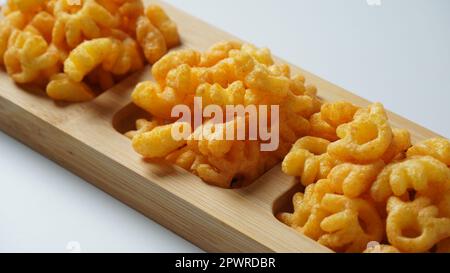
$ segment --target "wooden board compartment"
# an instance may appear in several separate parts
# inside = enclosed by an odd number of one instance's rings
[[[88,103],[67,105],[55,103],[46,97],[27,92],[13,83],[4,72],[0,72],[0,129],[137,210],[207,251],[216,252],[329,252],[331,251],[281,223],[274,217],[274,213],[288,206],[292,194],[298,186],[295,179],[282,174],[279,164],[247,188],[226,190],[207,185],[190,173],[173,166],[146,162],[132,150],[129,140],[121,134],[132,126],[129,121],[144,114],[131,104],[130,95],[136,83],[151,77],[148,69],[133,75]],[[144,1],[161,4],[178,24],[184,47],[204,50],[216,42],[236,38],[207,24],[160,1]],[[321,97],[326,101],[347,100],[361,106],[368,105],[367,101],[312,74],[292,66],[293,70],[304,73],[308,82],[317,86]],[[438,135],[394,114],[389,114],[393,125],[411,130],[413,142]]]

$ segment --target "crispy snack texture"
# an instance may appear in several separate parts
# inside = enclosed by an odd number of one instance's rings
[[[448,252],[450,233],[450,143],[447,139],[439,138],[424,140],[412,146],[410,134],[407,130],[392,128],[388,120],[388,115],[381,104],[376,103],[362,109],[344,102],[322,104],[321,112],[314,114],[310,117],[311,133],[312,137],[304,137],[298,140],[284,159],[281,169],[288,175],[297,177],[306,188],[305,192],[296,193],[293,198],[293,211],[278,213],[278,219],[301,233],[338,252],[390,253],[439,252]]]
[[[49,97],[57,101],[80,102],[91,100],[100,92],[109,89],[124,77],[143,68],[146,63],[153,64],[166,54],[170,48],[178,46],[181,42],[176,24],[166,13],[162,7],[153,4],[145,8],[141,0],[18,0],[9,0],[2,10],[3,15],[0,21],[0,65],[5,67],[12,80],[20,84],[35,85],[46,90]]]
[[[308,134],[310,126],[308,121],[312,115],[320,111],[321,103],[316,95],[317,90],[311,86],[305,86],[305,78],[301,75],[291,76],[290,66],[275,63],[270,50],[234,41],[227,41],[216,44],[204,52],[188,49],[184,49],[168,53],[152,66],[152,75],[155,81],[142,82],[137,85],[132,95],[133,102],[152,116],[153,120],[139,121],[136,131],[126,133],[132,140],[134,149],[144,157],[150,159],[163,159],[179,166],[195,174],[207,183],[224,188],[237,187],[251,183],[282,160],[296,140]],[[280,145],[275,151],[267,152],[261,151],[260,146],[264,142],[259,135],[253,139],[236,137],[231,140],[223,137],[228,131],[237,134],[233,128],[244,128],[249,132],[248,120],[253,114],[236,115],[229,119],[222,118],[218,120],[206,118],[200,122],[199,126],[193,126],[186,142],[172,142],[170,134],[163,134],[175,121],[171,114],[175,106],[185,106],[189,109],[194,108],[194,98],[201,98],[203,107],[211,106],[225,110],[227,106],[278,106],[280,118]],[[166,21],[160,10],[150,6],[147,10],[147,15],[156,26],[161,25],[161,34],[171,40],[178,40],[172,34],[174,26]],[[300,146],[326,152],[328,141],[316,139]],[[323,159],[323,174],[314,173],[309,180],[313,183],[316,176],[326,177],[327,172],[326,168],[331,169],[333,163]],[[142,124],[155,124],[159,126],[146,126]],[[147,22],[137,22],[144,27]],[[314,148],[307,145],[316,145],[321,147]],[[149,50],[148,54],[152,55],[155,51]],[[147,128],[148,132],[144,132],[141,128]],[[314,162],[314,166],[321,164]]]

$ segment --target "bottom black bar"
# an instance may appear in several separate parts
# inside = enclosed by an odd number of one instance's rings
[[[362,272],[368,269],[375,270],[391,271],[397,268],[402,272],[422,266],[430,266],[430,268],[447,268],[445,260],[450,258],[449,254],[59,254],[55,255],[43,254],[0,254],[0,264],[4,269],[9,264],[13,265],[15,269],[19,269],[30,266],[35,272],[38,268],[72,270],[91,272],[95,268],[105,269],[107,266],[119,272],[201,272],[256,272],[260,273],[279,272],[311,272],[326,270],[333,273],[341,271],[350,272]]]

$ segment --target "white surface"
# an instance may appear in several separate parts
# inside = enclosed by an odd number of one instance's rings
[[[305,0],[301,1],[283,0],[214,0],[169,0],[172,4],[206,21],[257,45],[270,47],[275,54],[324,78],[373,101],[381,101],[391,110],[423,125],[445,136],[450,137],[450,37],[450,0],[381,0],[381,6],[369,6],[366,0]],[[199,249],[107,195],[0,132],[0,251],[67,252],[71,245],[75,251],[79,245],[84,252],[183,252],[195,252]]]
[[[106,194],[69,172],[0,132],[0,169],[0,252],[69,252],[71,243],[79,244],[82,252],[198,252],[198,248]]]

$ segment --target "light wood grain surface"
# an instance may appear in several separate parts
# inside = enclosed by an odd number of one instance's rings
[[[136,83],[151,77],[148,69],[132,76],[88,103],[71,105],[57,104],[44,96],[24,90],[13,83],[5,73],[0,73],[0,129],[82,177],[98,187],[192,242],[207,251],[222,252],[330,252],[326,248],[299,234],[278,221],[273,214],[273,210],[278,210],[289,202],[290,194],[296,186],[295,180],[282,174],[278,165],[249,187],[237,190],[224,190],[204,184],[200,179],[181,169],[167,165],[157,165],[146,162],[132,150],[129,140],[114,128],[126,127],[133,123],[133,112],[125,109],[132,109],[130,95]],[[162,2],[152,1],[160,3],[178,24],[183,41],[183,46],[203,50],[216,42],[236,38],[174,8]],[[298,68],[294,68],[306,76],[308,82],[316,85],[322,98],[329,101],[340,100],[347,100],[362,106],[368,104],[366,100]],[[394,126],[410,129],[415,141],[436,136],[436,134],[394,114],[390,114]]]

